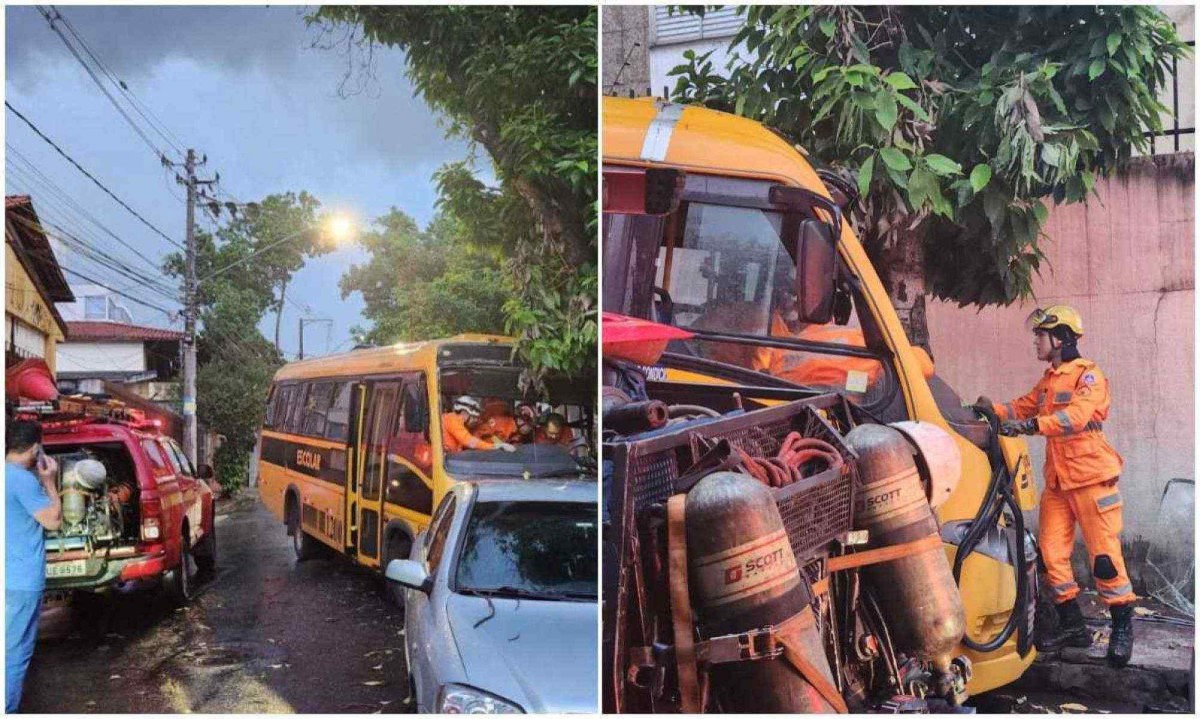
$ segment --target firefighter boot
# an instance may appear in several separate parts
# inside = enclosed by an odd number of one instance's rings
[[[1111,667],[1121,668],[1127,665],[1131,658],[1133,647],[1133,603],[1110,606],[1111,626],[1111,631],[1107,653],[1107,660]]]
[[[1058,623],[1054,633],[1037,639],[1036,646],[1039,651],[1050,652],[1066,647],[1088,648],[1092,643],[1091,633],[1087,626],[1081,610],[1075,599],[1054,606],[1058,616]]]

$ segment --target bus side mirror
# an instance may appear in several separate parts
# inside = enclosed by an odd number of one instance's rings
[[[836,277],[836,242],[829,224],[811,218],[800,221],[798,228],[795,255],[796,261],[795,291],[800,322],[814,324],[828,324],[833,317]]]

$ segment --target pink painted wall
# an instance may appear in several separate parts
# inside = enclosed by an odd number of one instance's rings
[[[1174,477],[1194,479],[1195,408],[1194,403],[1195,284],[1194,257],[1194,155],[1187,153],[1139,158],[1128,172],[1097,183],[1098,194],[1086,204],[1053,207],[1042,246],[1049,261],[1035,287],[1036,300],[1004,308],[959,308],[952,303],[932,302],[927,313],[937,370],[969,403],[982,393],[1003,402],[1030,390],[1045,368],[1034,356],[1032,335],[1024,331],[1023,320],[1034,307],[1069,303],[1083,314],[1085,334],[1079,345],[1083,356],[1095,361],[1110,379],[1113,405],[1104,431],[1126,463],[1121,485],[1125,503],[1125,539],[1141,536],[1152,541],[1192,541],[1193,527],[1170,527],[1158,520],[1159,503],[1166,482]],[[1040,478],[1045,440],[1031,438],[1031,452]]]

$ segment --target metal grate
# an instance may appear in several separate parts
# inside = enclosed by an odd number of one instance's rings
[[[854,455],[838,433],[812,406],[798,403],[721,420],[643,442],[635,442],[636,450],[631,453],[626,481],[630,484],[635,516],[655,503],[661,503],[678,490],[674,482],[698,460],[692,439],[697,436],[712,444],[722,439],[753,456],[768,457],[777,454],[786,436],[795,430],[805,436],[821,439],[835,446],[847,462],[842,471],[825,472],[784,488],[773,490],[797,561],[803,562],[821,553],[827,543],[851,530],[855,484]]]
[[[679,475],[676,453],[672,448],[658,453],[634,457],[631,462],[631,478],[635,504],[635,508],[641,508],[657,502],[665,501],[674,491],[675,481]]]

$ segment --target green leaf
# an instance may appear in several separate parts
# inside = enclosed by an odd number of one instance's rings
[[[1033,212],[1039,227],[1044,227],[1045,224],[1049,216],[1049,211],[1042,202],[1039,201],[1033,204]]]
[[[875,94],[876,101],[875,118],[885,130],[889,132],[894,128],[898,115],[898,110],[896,101],[890,93],[881,91]]]
[[[989,165],[982,163],[976,165],[973,169],[970,175],[970,182],[972,190],[976,193],[980,192],[989,182],[992,175],[992,171]]]
[[[880,150],[879,155],[887,166],[892,169],[902,172],[906,172],[912,168],[912,164],[908,157],[899,150],[893,147],[888,147]]]
[[[896,99],[899,103],[911,112],[920,120],[928,122],[931,119],[926,110],[909,97],[902,94],[897,94]]]
[[[857,176],[857,183],[860,196],[865,197],[868,193],[870,183],[873,175],[875,160],[875,155],[871,155],[863,164],[859,169]]]
[[[1114,55],[1121,43],[1121,35],[1118,33],[1110,33],[1106,39],[1107,54],[1110,56]]]
[[[1059,146],[1051,144],[1047,144],[1042,147],[1041,158],[1044,163],[1052,167],[1059,167],[1059,163],[1061,158],[1061,151]]]
[[[884,78],[886,82],[898,91],[903,90],[913,89],[917,87],[916,83],[906,74],[902,72],[892,72]]]
[[[1093,81],[1104,73],[1107,65],[1103,59],[1098,59],[1091,62],[1088,68],[1088,75],[1089,81]]]
[[[832,38],[835,30],[835,21],[831,18],[825,18],[820,21],[819,26],[822,33],[828,38]]]
[[[945,177],[956,175],[962,173],[962,168],[959,163],[943,155],[937,154],[929,154],[924,157],[925,161],[928,166],[935,174]]]

